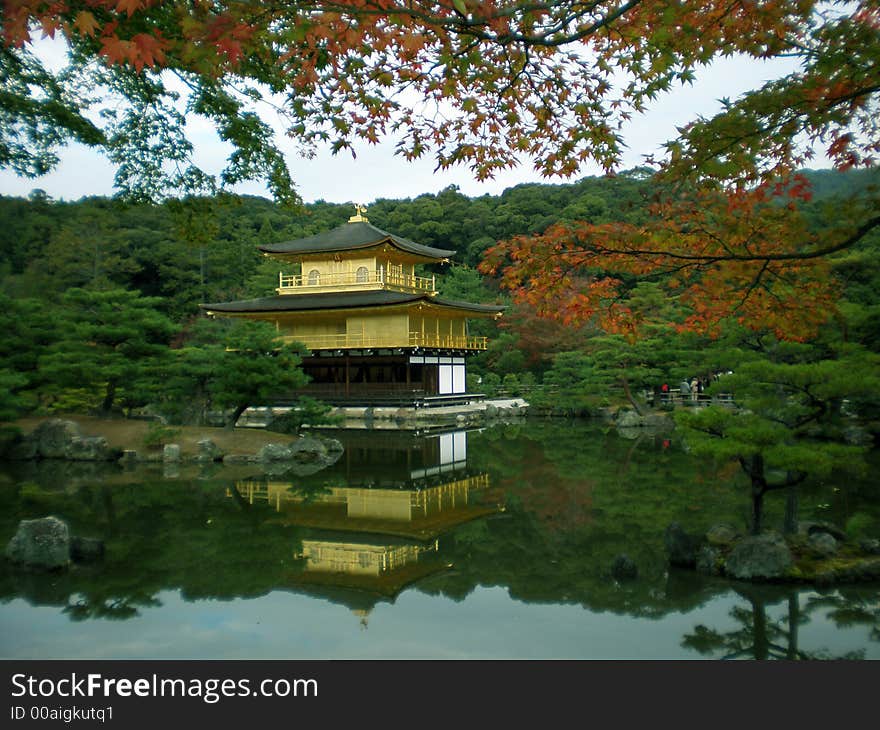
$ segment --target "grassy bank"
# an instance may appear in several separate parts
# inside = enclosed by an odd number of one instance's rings
[[[292,440],[292,436],[266,431],[262,429],[242,428],[233,429],[202,426],[173,426],[176,433],[167,442],[180,444],[182,456],[198,454],[198,440],[210,438],[225,454],[256,453],[264,445],[271,442],[277,443]],[[110,446],[119,449],[130,449],[143,452],[148,450],[145,442],[151,422],[142,420],[118,419],[106,419],[77,414],[56,416],[77,423],[84,436],[102,436],[106,438]],[[18,419],[14,423],[25,435],[33,430],[48,417],[43,416]]]

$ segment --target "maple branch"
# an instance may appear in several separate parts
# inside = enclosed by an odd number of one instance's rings
[[[557,20],[554,24],[535,34],[530,35],[516,32],[494,33],[481,30],[493,19],[508,19],[521,15],[540,12],[550,14],[560,7],[555,3],[524,3],[501,9],[494,8],[485,15],[473,15],[469,18],[458,15],[453,4],[444,7],[453,12],[446,18],[416,8],[412,5],[390,8],[377,3],[369,3],[373,10],[364,7],[354,8],[350,4],[331,2],[302,6],[317,11],[334,10],[341,13],[384,16],[393,13],[421,21],[428,27],[438,27],[453,31],[462,36],[471,36],[481,40],[502,45],[520,43],[549,48],[554,48],[583,40],[615,22],[628,12],[641,4],[642,0],[631,0],[577,31],[563,34],[564,29],[575,21],[588,15],[604,3],[598,1],[588,4]]]
[[[592,253],[619,255],[634,258],[650,256],[693,262],[697,264],[711,264],[725,261],[758,262],[809,260],[822,258],[846,249],[856,244],[872,230],[880,225],[880,214],[868,220],[860,226],[849,236],[840,242],[810,251],[772,254],[698,254],[635,248],[614,248],[593,245]]]
[[[743,307],[756,288],[760,285],[762,277],[767,270],[770,264],[770,261],[764,261],[760,269],[757,273],[748,287],[745,291],[737,304],[731,311],[732,314]]]

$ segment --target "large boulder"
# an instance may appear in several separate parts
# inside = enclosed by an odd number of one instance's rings
[[[834,556],[838,551],[838,542],[833,536],[826,532],[817,532],[810,534],[808,540],[808,546],[816,556],[823,558]]]
[[[179,444],[173,443],[168,443],[163,445],[163,461],[168,462],[181,462],[181,448]]]
[[[616,424],[618,428],[636,428],[645,426],[644,418],[634,411],[626,410],[619,413],[616,420]]]
[[[697,552],[702,542],[698,537],[686,533],[679,523],[671,523],[667,528],[664,534],[664,541],[670,564],[678,567],[695,568]]]
[[[204,438],[197,441],[198,453],[195,460],[202,462],[221,461],[224,455],[222,450],[209,438]]]
[[[49,570],[65,568],[70,564],[71,538],[68,525],[54,515],[42,518],[20,521],[17,531],[6,547],[5,555],[10,561],[30,570]]]
[[[860,549],[865,553],[869,555],[880,555],[880,540],[873,538],[860,540],[859,545]]]
[[[638,569],[636,563],[626,554],[623,553],[616,556],[611,566],[610,573],[616,580],[621,581],[632,580],[638,578]]]
[[[287,448],[289,452],[289,458],[300,463],[323,463],[328,455],[326,447],[321,440],[311,437],[303,437],[295,441],[291,442]]]
[[[259,461],[266,462],[285,461],[290,460],[293,456],[293,452],[291,448],[283,444],[273,443],[267,443],[258,451],[257,456]]]
[[[327,451],[328,455],[332,458],[335,463],[344,451],[344,445],[337,439],[326,437],[322,437],[322,441]]]
[[[36,452],[38,456],[45,458],[68,458],[68,452],[74,439],[81,438],[82,435],[78,425],[72,421],[54,418],[40,423],[34,431],[32,437],[36,444]]]
[[[746,537],[736,543],[727,556],[725,564],[725,572],[730,577],[743,580],[772,580],[784,577],[792,566],[793,562],[791,551],[783,538],[774,532]]]
[[[121,455],[119,451],[110,447],[106,438],[99,436],[91,437],[82,435],[78,424],[72,421],[54,418],[40,423],[32,433],[22,439],[11,452],[10,459],[63,459],[75,461],[107,461],[116,459]]]
[[[732,525],[728,523],[718,523],[709,528],[706,534],[706,540],[709,545],[720,547],[728,547],[734,544],[740,537],[739,531]]]
[[[76,461],[107,461],[119,457],[115,450],[111,449],[106,438],[99,436],[96,437],[75,437],[70,440],[65,451],[66,458]]]
[[[845,541],[847,537],[845,531],[832,523],[821,521],[799,521],[797,527],[798,534],[809,538],[816,534],[823,533],[827,533],[839,542]]]
[[[697,551],[695,563],[696,571],[705,575],[716,576],[721,575],[722,565],[722,554],[719,548],[708,545],[704,545]]]

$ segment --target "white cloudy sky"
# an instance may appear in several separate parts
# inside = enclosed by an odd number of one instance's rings
[[[280,143],[285,151],[298,190],[307,203],[320,199],[332,202],[370,202],[378,198],[404,198],[426,193],[435,193],[449,185],[457,185],[465,195],[497,194],[518,183],[538,181],[561,182],[559,178],[548,180],[535,173],[528,159],[515,170],[500,173],[494,180],[478,183],[466,167],[434,172],[435,163],[429,158],[410,163],[394,155],[394,141],[390,140],[376,146],[359,145],[356,160],[347,152],[334,156],[324,149],[313,159],[304,159],[298,155],[293,144],[282,139]],[[740,58],[720,59],[699,74],[696,84],[676,89],[657,101],[646,114],[633,120],[624,134],[628,147],[621,170],[640,164],[646,155],[659,153],[662,143],[675,136],[675,129],[700,114],[709,115],[718,109],[720,97],[733,97],[794,69],[793,61],[785,60],[762,63]],[[20,178],[8,171],[0,171],[0,194],[26,196],[33,189],[40,188],[56,199],[74,200],[86,195],[113,195],[113,166],[99,154],[81,145],[73,145],[63,152],[60,165],[50,174],[34,179]],[[206,123],[193,125],[197,163],[210,171],[218,171],[231,149],[216,138]],[[63,54],[63,45],[41,41],[40,53],[53,66]],[[256,183],[239,186],[238,192],[269,196],[265,187]],[[574,178],[601,173],[597,166],[584,166]]]

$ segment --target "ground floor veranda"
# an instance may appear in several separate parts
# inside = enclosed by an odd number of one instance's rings
[[[466,385],[466,363],[463,353],[443,350],[356,350],[352,351],[313,351],[311,355],[303,358],[303,369],[310,379],[310,383],[290,396],[307,395],[334,405],[441,405],[483,397],[478,394],[468,393]]]

